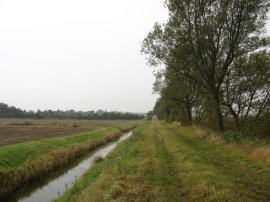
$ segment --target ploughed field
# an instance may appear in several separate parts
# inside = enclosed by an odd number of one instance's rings
[[[114,125],[127,123],[129,121],[122,120],[118,120],[114,121],[110,120],[54,120],[41,120],[9,119],[0,119],[0,146],[3,145],[14,144],[27,141],[58,137],[76,134],[76,133],[80,133],[86,131],[91,131],[98,128],[105,127],[113,126]]]
[[[49,138],[64,136],[89,130],[91,129],[83,128],[68,128],[38,127],[11,127],[7,126],[9,127],[0,127],[0,145],[14,144],[27,141],[34,140]]]

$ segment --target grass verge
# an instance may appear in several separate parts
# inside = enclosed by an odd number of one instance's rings
[[[187,128],[155,122],[136,129],[133,136],[119,146],[105,159],[101,162],[97,164],[76,182],[74,186],[54,202],[119,201],[231,201],[270,201],[270,168],[266,165],[252,160],[245,154],[233,149],[224,144],[210,141],[204,138],[200,138],[193,128]]]

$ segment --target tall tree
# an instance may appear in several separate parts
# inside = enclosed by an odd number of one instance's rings
[[[257,121],[265,111],[269,105],[270,93],[270,52],[263,51],[259,51],[239,58],[234,62],[225,78],[225,82],[222,86],[222,90],[223,94],[221,102],[224,104],[234,119],[237,126],[244,125],[248,118],[252,118],[253,121]]]
[[[162,63],[174,68],[183,75],[196,83],[198,88],[202,93],[206,93],[211,97],[213,110],[215,115],[217,131],[221,132],[224,130],[223,121],[220,105],[220,90],[230,66],[235,58],[247,53],[255,50],[269,43],[262,35],[269,6],[269,0],[171,0],[167,0],[165,4],[169,12],[169,21],[164,25],[155,24],[154,28],[143,41],[142,52],[148,55],[148,61],[150,65],[156,65]]]
[[[198,102],[200,98],[196,92],[193,82],[186,78],[182,75],[175,72],[173,68],[167,67],[165,71],[160,71],[156,76],[156,81],[154,84],[154,91],[160,94],[160,96],[164,98],[164,96],[168,100],[170,100],[175,103],[175,107],[176,105],[179,110],[183,112],[185,117],[183,121],[188,124],[192,124],[193,120],[193,116],[192,115]]]

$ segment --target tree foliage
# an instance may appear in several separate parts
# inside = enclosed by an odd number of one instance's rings
[[[93,111],[83,112],[77,112],[73,110],[69,110],[65,111],[59,110],[54,111],[52,110],[45,110],[43,111],[39,110],[35,112],[33,111],[24,111],[18,108],[16,108],[12,106],[11,107],[6,104],[2,103],[0,103],[0,118],[24,118],[45,119],[81,119],[92,120],[96,119],[105,120],[129,120],[144,119],[144,115],[130,113],[112,112],[105,112],[101,114],[97,113]]]
[[[191,88],[195,87],[196,93],[204,97],[201,101],[210,100],[216,123],[216,127],[219,132],[224,130],[222,102],[223,98],[223,86],[227,78],[228,74],[238,68],[237,61],[241,58],[249,57],[249,54],[269,44],[268,38],[264,37],[264,28],[269,6],[269,0],[256,0],[252,1],[248,0],[167,0],[165,4],[169,12],[169,18],[166,24],[162,25],[156,23],[153,29],[143,41],[142,52],[147,55],[148,65],[155,66],[161,64],[165,65],[166,69],[173,69],[174,74],[182,81],[181,77],[193,84],[187,91],[192,92]]]
[[[230,71],[226,74],[224,85],[223,83],[222,90],[223,95],[222,98],[222,103],[227,109],[231,115],[235,120],[236,126],[244,125],[247,119],[251,118],[255,121],[258,121],[269,106],[270,88],[270,52],[263,51],[259,51],[251,54],[249,56],[245,55],[237,59],[232,66]]]

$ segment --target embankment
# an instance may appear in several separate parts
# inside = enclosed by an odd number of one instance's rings
[[[128,131],[136,127],[137,123],[129,124],[107,128],[106,128],[65,137],[28,142],[19,144],[0,147],[0,199],[11,193],[16,189],[33,180],[44,177],[49,173],[68,164],[77,158],[86,154],[107,143],[119,138],[123,132]]]

